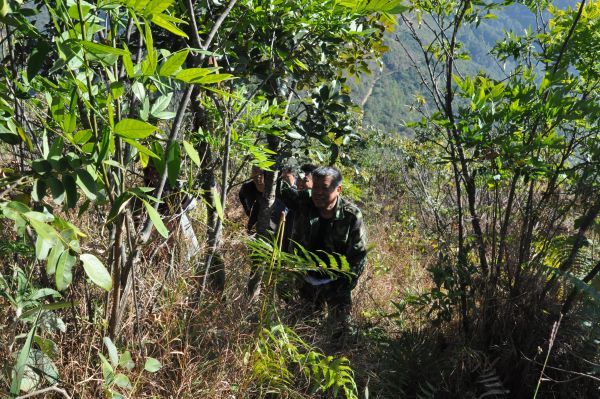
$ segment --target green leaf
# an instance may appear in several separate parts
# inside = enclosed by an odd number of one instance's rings
[[[111,94],[115,100],[121,97],[121,96],[124,92],[124,86],[122,82],[112,82],[110,85]]]
[[[114,370],[113,368],[106,358],[100,353],[98,353],[99,356],[101,360],[101,366],[105,384],[110,385],[113,383],[114,379]]]
[[[212,191],[213,201],[213,205],[218,216],[221,220],[222,221],[224,221],[224,212],[222,207],[221,200],[219,193],[215,187],[214,187],[210,190]]]
[[[51,50],[51,49],[47,42],[41,41],[32,51],[27,64],[27,77],[30,81],[37,75]],[[0,0],[0,4],[3,2],[8,2],[5,0]]]
[[[153,15],[152,21],[153,23],[174,34],[181,37],[188,38],[187,34],[173,24],[169,22],[165,19],[163,14]]]
[[[39,260],[44,260],[48,255],[48,253],[55,244],[57,239],[57,234],[55,230],[51,227],[45,223],[30,218],[29,222],[36,232],[38,236],[37,237],[35,246],[36,252],[36,258]]]
[[[76,258],[69,254],[69,251],[63,251],[57,263],[56,272],[56,277],[55,277],[57,289],[61,291],[67,288],[71,284],[72,280],[72,268],[76,262]]]
[[[90,138],[91,138],[93,133],[91,129],[87,129],[83,130],[80,130],[76,132],[73,138],[76,144],[82,145],[88,142]]]
[[[178,72],[175,76],[176,79],[181,80],[188,83],[194,83],[194,81],[198,79],[216,71],[216,68],[188,68]]]
[[[56,177],[52,176],[48,176],[45,180],[46,184],[50,187],[54,202],[59,205],[63,202],[65,195],[65,190],[64,186]]]
[[[107,291],[110,291],[112,287],[112,279],[108,271],[100,260],[95,256],[91,254],[82,254],[79,259],[82,261],[85,272],[92,282]]]
[[[57,243],[52,249],[47,259],[46,272],[49,276],[54,274],[56,270],[56,266],[61,255],[64,250],[62,243]]]
[[[119,359],[118,352],[116,347],[110,338],[111,337],[104,337],[103,340],[104,344],[106,347],[108,352],[109,358],[113,368],[117,367],[119,363]]]
[[[125,389],[130,389],[132,388],[131,383],[129,379],[126,375],[120,373],[115,376],[114,383],[118,386]]]
[[[69,208],[74,208],[78,200],[79,195],[78,193],[75,179],[70,175],[64,175],[62,180],[65,188],[67,201],[66,206]]]
[[[132,370],[135,366],[135,364],[132,359],[130,351],[126,351],[120,355],[119,358],[119,364],[118,362],[119,367],[123,367],[128,370]]]
[[[11,387],[10,392],[15,396],[19,394],[21,390],[21,384],[24,376],[26,363],[29,357],[29,353],[31,348],[32,341],[36,331],[37,327],[37,317],[35,322],[28,334],[24,345],[19,353],[15,367],[15,376],[11,383]]]
[[[212,84],[220,82],[227,80],[233,79],[235,77],[231,74],[210,74],[212,75],[205,76],[193,81],[193,83],[200,84]]]
[[[167,168],[168,181],[170,186],[175,189],[177,185],[177,178],[180,172],[181,166],[181,159],[179,143],[177,142],[173,142],[169,149],[167,157]]]
[[[162,65],[159,72],[159,76],[170,76],[178,70],[186,60],[190,50],[186,50],[180,51],[170,56]]]
[[[186,152],[192,161],[198,166],[200,166],[201,161],[198,153],[192,144],[186,141],[183,141],[183,145]]]
[[[123,56],[122,58],[123,64],[127,73],[127,76],[130,78],[134,77],[135,73],[132,60],[130,54],[128,53],[128,54]]]
[[[154,373],[161,369],[162,366],[160,362],[156,359],[151,357],[147,357],[145,362],[144,369],[145,370],[151,373]]]
[[[121,49],[113,47],[87,41],[82,41],[81,43],[85,49],[89,51],[94,54],[105,54],[124,55],[128,54],[128,51]]]
[[[116,134],[122,137],[130,139],[138,139],[145,138],[149,136],[159,128],[150,124],[149,123],[134,119],[123,119],[117,123],[114,130]]]
[[[167,94],[162,96],[157,99],[156,100],[153,104],[150,110],[150,114],[156,117],[156,113],[157,114],[165,110],[169,105],[171,101],[173,93],[169,93]]]
[[[150,16],[156,14],[161,13],[169,7],[173,2],[173,0],[151,0],[146,6],[144,9],[144,15],[146,16]]]
[[[152,207],[152,205],[145,200],[142,201],[147,211],[150,218],[160,235],[168,239],[169,233],[166,227],[163,222],[161,217],[157,211]]]
[[[89,199],[92,201],[95,201],[97,197],[97,193],[96,184],[93,178],[90,173],[83,169],[78,169],[76,172],[76,184],[80,187],[87,197]]]
[[[161,158],[156,154],[146,147],[135,141],[130,139],[123,139],[124,141],[134,147],[141,153],[147,156],[157,159]]]

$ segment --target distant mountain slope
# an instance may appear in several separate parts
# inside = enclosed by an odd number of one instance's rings
[[[357,83],[353,83],[354,100],[362,106],[364,112],[363,125],[387,131],[408,134],[404,126],[406,120],[413,120],[420,117],[411,108],[417,96],[427,97],[425,90],[421,87],[420,80],[405,51],[410,51],[414,60],[422,60],[422,54],[407,32],[407,28],[400,23],[398,29],[387,37],[387,44],[390,49],[383,58],[383,68],[369,76],[365,76]],[[496,13],[497,19],[482,20],[478,28],[465,28],[459,38],[471,55],[471,60],[462,62],[459,66],[462,72],[473,74],[481,70],[494,77],[502,77],[502,65],[498,65],[489,54],[490,50],[497,41],[502,40],[505,31],[511,31],[521,35],[525,29],[536,29],[536,17],[524,5],[516,4]],[[563,0],[554,3],[561,8],[576,5],[573,0]]]

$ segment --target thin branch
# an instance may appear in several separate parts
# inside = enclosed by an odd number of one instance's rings
[[[54,386],[50,386],[52,387],[49,387],[32,392],[25,395],[19,396],[14,399],[24,399],[33,397],[38,395],[45,394],[51,392],[56,392],[62,395],[67,399],[71,399],[71,398],[65,390]]]

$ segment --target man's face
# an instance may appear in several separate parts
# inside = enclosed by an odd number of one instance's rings
[[[326,176],[324,177],[314,177],[312,180],[312,200],[314,204],[318,209],[327,210],[331,210],[335,206],[337,198],[342,189],[341,184],[336,187],[333,184],[331,176]]]
[[[311,174],[301,174],[298,179],[297,182],[297,186],[299,190],[310,189],[314,188],[313,187],[313,183],[312,176]]]
[[[253,167],[251,172],[251,176],[254,183],[256,187],[259,192],[263,192],[264,190],[264,173],[261,169]]]

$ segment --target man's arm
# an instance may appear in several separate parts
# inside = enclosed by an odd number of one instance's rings
[[[362,214],[360,211],[355,215],[355,219],[350,229],[350,232],[348,238],[346,256],[350,266],[350,271],[356,274],[352,277],[351,288],[355,288],[359,277],[362,273],[366,264],[367,248],[367,236],[365,227],[363,221]]]
[[[306,190],[298,191],[295,187],[291,186],[288,182],[282,180],[280,189],[279,196],[288,208],[292,210],[297,210],[309,202],[311,197],[310,190]]]
[[[247,216],[250,216],[251,210],[251,206],[249,203],[248,198],[247,187],[245,183],[240,189],[239,194],[239,199]]]

